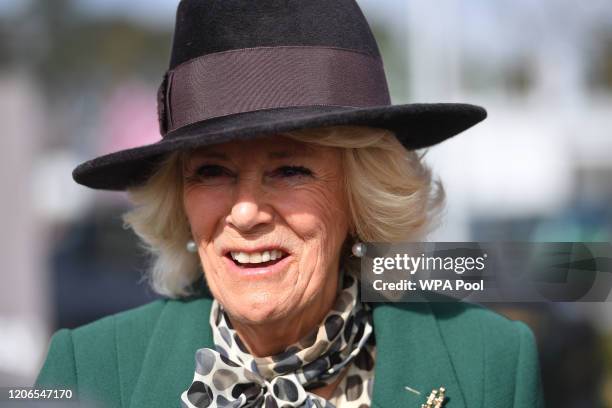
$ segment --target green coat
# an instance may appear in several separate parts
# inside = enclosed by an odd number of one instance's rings
[[[532,333],[523,323],[511,321],[485,308],[465,303],[396,303],[392,304],[372,304],[374,325],[377,347],[372,408],[419,408],[433,388],[445,387],[448,399],[445,408],[478,407],[543,407],[536,350]],[[79,394],[103,402],[110,407],[179,407],[180,394],[191,384],[195,366],[194,358],[196,349],[213,346],[209,320],[211,299],[204,297],[187,300],[159,300],[138,308],[111,316],[73,330],[61,329],[53,336],[47,358],[36,382],[37,386],[70,386]],[[405,386],[420,391],[421,395],[407,391]]]

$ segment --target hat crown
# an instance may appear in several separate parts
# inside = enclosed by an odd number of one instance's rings
[[[170,66],[170,70],[187,61],[204,55],[231,50],[259,47],[290,46],[317,46],[345,48],[364,52],[380,59],[378,47],[368,23],[355,0],[182,0],[178,6]]]

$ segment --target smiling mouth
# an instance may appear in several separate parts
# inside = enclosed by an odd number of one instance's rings
[[[237,251],[232,251],[227,253],[226,256],[234,262],[238,266],[244,268],[260,268],[274,265],[289,255],[285,252],[278,249],[274,249],[266,251],[249,253]]]

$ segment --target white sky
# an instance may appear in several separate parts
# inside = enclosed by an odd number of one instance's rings
[[[529,32],[543,24],[547,26],[561,26],[573,31],[579,26],[590,25],[596,20],[612,26],[612,0],[542,0],[534,2],[533,0],[501,0],[494,2],[487,0],[441,0],[434,5],[441,13],[446,9],[460,9],[463,21],[477,32],[491,32],[503,26],[512,26],[515,32]],[[94,13],[102,15],[118,15],[127,16],[142,23],[148,24],[172,26],[174,22],[174,14],[179,0],[72,0],[76,7],[86,13]],[[357,0],[369,19],[383,19],[394,25],[401,25],[405,24],[408,7],[425,5],[431,0]],[[34,0],[0,0],[0,15],[17,14]],[[431,23],[435,26],[435,18]],[[514,24],[508,24],[509,19]]]

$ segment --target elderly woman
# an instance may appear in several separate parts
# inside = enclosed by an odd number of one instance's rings
[[[463,303],[362,303],[358,287],[358,264],[350,248],[360,241],[396,242],[421,238],[443,197],[414,149],[429,146],[466,129],[486,117],[483,108],[457,104],[390,105],[381,59],[371,31],[354,0],[248,1],[183,0],[179,6],[171,63],[159,93],[160,122],[163,139],[157,143],[107,155],[81,165],[73,172],[77,182],[94,188],[129,191],[136,207],[124,218],[155,256],[150,275],[154,289],[168,298],[74,329],[55,333],[37,386],[73,387],[79,396],[114,407],[441,407],[532,407],[541,405],[538,366],[533,337],[525,325],[508,320],[485,309]],[[445,388],[429,397],[431,389]]]

